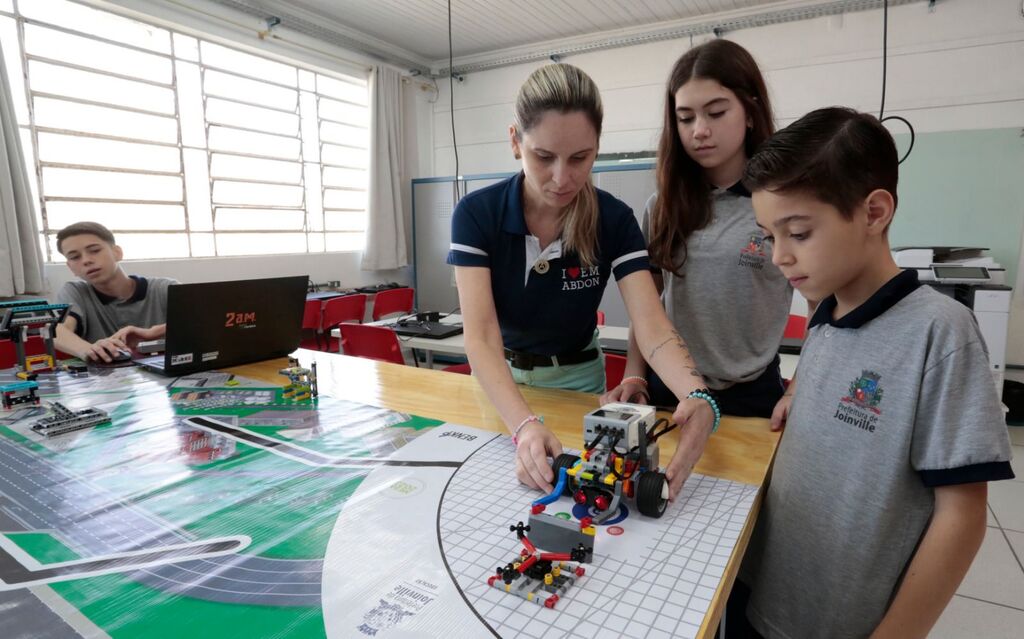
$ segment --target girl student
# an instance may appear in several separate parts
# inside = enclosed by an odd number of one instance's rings
[[[745,165],[758,145],[774,132],[773,116],[765,83],[755,60],[743,47],[727,40],[714,40],[690,49],[674,65],[667,86],[663,128],[657,154],[657,191],[648,201],[643,220],[652,266],[659,271],[654,278],[667,313],[725,413],[740,416],[773,416],[773,429],[784,419],[790,397],[784,395],[777,352],[788,318],[793,288],[775,265],[754,216],[750,194],[740,181]],[[603,396],[602,401],[631,401],[664,405],[672,399],[657,371],[649,375],[644,355],[631,336],[623,382]]]

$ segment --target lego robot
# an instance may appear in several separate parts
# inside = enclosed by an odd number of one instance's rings
[[[659,470],[659,453],[657,439],[675,427],[663,419],[657,421],[654,407],[613,402],[584,416],[584,435],[585,449],[581,456],[562,454],[552,464],[557,479],[553,492],[533,502],[529,522],[534,543],[540,547],[564,552],[579,545],[593,547],[594,527],[617,514],[623,499],[633,499],[640,514],[656,518],[661,517],[666,510],[669,494],[667,477]],[[546,505],[557,501],[561,495],[571,496],[577,504],[586,505],[591,515],[574,522],[544,513]]]
[[[289,358],[289,367],[280,370],[279,374],[287,376],[290,382],[282,390],[282,398],[293,401],[314,400],[318,397],[316,362],[313,362],[310,369],[301,367],[298,360],[294,358]]]
[[[69,304],[50,304],[43,300],[18,300],[0,303],[0,334],[7,336],[15,345],[17,359],[22,370],[16,375],[23,379],[30,379],[33,373],[55,371],[56,354],[53,342],[57,325],[64,321],[70,308]],[[26,355],[25,344],[31,335],[39,335],[43,340],[47,353],[38,355]]]
[[[530,531],[531,527],[520,522],[516,525],[509,526],[509,530],[516,533],[523,546],[521,553],[511,562],[504,566],[498,566],[496,572],[487,579],[488,585],[548,608],[554,608],[559,599],[585,574],[585,569],[579,564],[587,560],[588,556],[592,554],[592,548],[580,545],[565,553],[545,553],[538,550],[525,533]]]
[[[61,435],[70,432],[84,429],[111,421],[109,416],[105,411],[94,408],[90,408],[74,411],[57,402],[51,402],[52,415],[35,421],[30,428],[34,431],[46,437],[51,437]]]
[[[5,410],[13,408],[14,405],[29,403],[40,405],[40,399],[37,394],[39,384],[35,381],[29,380],[27,381],[21,381],[0,385],[0,397],[2,397],[2,405]]]

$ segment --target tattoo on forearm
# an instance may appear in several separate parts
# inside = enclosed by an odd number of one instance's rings
[[[650,353],[647,358],[647,362],[652,362],[654,356],[662,347],[670,342],[675,342],[677,346],[685,351],[687,350],[685,343],[676,331],[672,331],[671,337],[667,338],[656,346]]]

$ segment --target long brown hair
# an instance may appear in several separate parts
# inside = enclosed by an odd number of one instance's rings
[[[524,83],[517,94],[514,110],[514,125],[517,137],[521,141],[523,133],[529,131],[550,110],[560,113],[582,112],[593,126],[599,141],[603,119],[603,109],[598,89],[592,79],[577,67],[562,63],[546,65],[534,71]],[[597,240],[598,206],[597,193],[589,176],[587,182],[568,206],[561,212],[559,221],[563,230],[564,244],[567,252],[575,251],[585,266],[593,266],[597,260]]]
[[[745,156],[751,157],[758,146],[774,132],[774,121],[765,83],[757,63],[746,49],[732,41],[716,39],[690,49],[674,65],[667,85],[663,127],[657,154],[657,200],[652,213],[649,250],[652,263],[679,276],[687,258],[686,241],[692,233],[707,226],[712,217],[711,189],[705,177],[703,168],[688,155],[681,142],[677,128],[675,93],[687,82],[694,78],[715,80],[735,94],[743,106],[751,124],[744,141]],[[673,260],[673,254],[680,245],[684,254],[677,265]]]

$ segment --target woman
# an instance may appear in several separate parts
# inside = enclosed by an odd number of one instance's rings
[[[634,325],[638,346],[680,401],[673,417],[682,427],[677,453],[666,468],[672,498],[690,473],[717,421],[715,401],[700,391],[706,387],[679,335],[674,331],[659,302],[650,271],[644,239],[629,207],[592,185],[589,175],[597,154],[603,115],[599,94],[592,80],[575,66],[555,63],[536,70],[519,90],[509,132],[512,149],[524,168],[516,176],[465,196],[454,210],[449,264],[454,265],[463,319],[466,351],[474,373],[496,407],[517,445],[516,474],[525,485],[550,491],[554,476],[547,458],[561,454],[561,443],[530,409],[515,383],[599,393],[604,387],[603,360],[597,338],[596,311],[609,278],[615,276]]]

